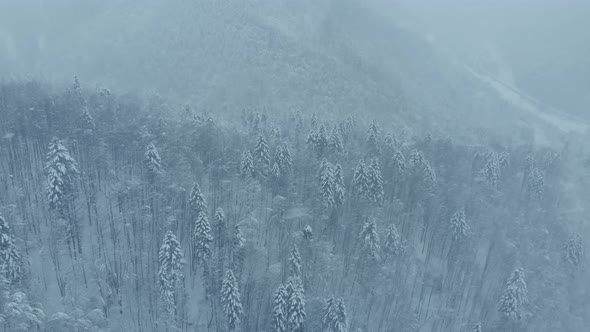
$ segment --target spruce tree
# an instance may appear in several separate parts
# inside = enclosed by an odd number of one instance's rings
[[[328,207],[334,206],[334,195],[333,191],[334,187],[334,180],[332,167],[329,162],[325,159],[323,159],[320,165],[320,168],[318,173],[319,183],[319,189],[320,195],[324,204]]]
[[[213,240],[211,234],[211,228],[207,216],[201,212],[198,216],[195,222],[193,234],[193,258],[195,261],[195,263],[205,264],[211,257],[212,253],[211,248],[211,244]]]
[[[282,283],[278,288],[276,292],[274,297],[273,308],[273,317],[272,319],[273,331],[278,332],[287,332],[287,322],[288,300],[289,300],[286,288]]]
[[[294,332],[300,332],[304,331],[304,324],[306,316],[305,307],[305,300],[303,284],[301,278],[297,277],[290,277],[288,281],[287,292],[289,295],[288,308],[287,331]]]
[[[513,320],[521,318],[522,310],[522,306],[528,301],[527,296],[527,286],[524,277],[524,271],[520,268],[516,268],[513,272],[509,279],[507,280],[505,288],[500,299],[499,312],[507,319]]]
[[[257,139],[256,145],[254,151],[254,158],[259,168],[260,173],[266,174],[270,166],[271,161],[270,152],[267,141],[261,133]]]
[[[405,250],[404,245],[401,239],[401,236],[398,231],[395,225],[391,224],[388,228],[385,242],[383,247],[384,259],[390,259],[394,257],[398,257],[403,254],[404,250]]]
[[[501,171],[500,166],[498,155],[494,152],[487,153],[486,163],[482,171],[482,175],[489,186],[493,187],[497,187],[500,176]]]
[[[0,271],[9,283],[15,283],[21,280],[21,271],[22,261],[14,243],[13,238],[10,232],[9,226],[5,219],[0,215]]]
[[[379,146],[379,138],[378,129],[375,121],[373,121],[369,127],[367,135],[367,152],[368,156],[374,157],[379,155],[380,151]]]
[[[392,163],[393,177],[394,175],[396,181],[399,182],[403,176],[407,167],[406,161],[404,156],[400,151],[396,151],[393,156],[392,159]]]
[[[306,143],[311,145],[314,151],[320,158],[324,153],[329,143],[325,127],[322,123],[317,131],[313,130],[309,135],[307,139]]]
[[[368,170],[363,160],[360,160],[355,169],[353,176],[353,187],[355,192],[359,197],[364,198],[369,198],[369,187]]]
[[[342,167],[339,163],[334,169],[333,176],[333,190],[332,188],[333,195],[333,201],[335,206],[342,206],[345,200],[346,190],[344,181],[344,177]]]
[[[329,140],[328,146],[331,152],[337,154],[342,154],[344,153],[344,149],[340,135],[338,128],[334,126],[330,135]]]
[[[338,301],[335,312],[335,319],[333,331],[336,332],[347,332],[348,330],[348,321],[346,313],[346,309],[342,298],[341,297]]]
[[[364,225],[360,234],[361,242],[363,253],[367,258],[374,259],[378,258],[380,246],[377,232],[375,220],[371,217]]]
[[[208,212],[207,203],[206,205],[205,199],[198,183],[195,183],[192,188],[189,197],[189,201],[188,201],[190,209],[192,214],[195,218],[199,216],[202,212],[205,216]]]
[[[292,162],[290,153],[287,145],[288,144],[284,143],[278,146],[275,153],[274,161],[277,165],[280,173],[286,175],[290,173],[292,169]]]
[[[324,308],[324,313],[322,319],[322,324],[323,332],[333,332],[334,330],[334,324],[336,320],[336,315],[337,305],[335,302],[334,298],[331,297],[326,299],[326,304]]]
[[[302,266],[301,261],[301,257],[299,252],[296,246],[294,246],[291,252],[289,259],[289,268],[291,276],[294,276],[301,277]]]
[[[160,173],[162,171],[161,160],[159,153],[154,144],[150,143],[146,148],[144,156],[144,163],[148,173],[152,178],[156,174]]]
[[[65,217],[66,209],[73,200],[75,188],[75,178],[79,173],[77,169],[75,160],[70,156],[69,152],[59,139],[53,138],[48,147],[47,160],[45,167],[47,174],[47,185],[46,190],[50,208],[54,210],[61,218]]]
[[[465,213],[462,209],[453,214],[450,220],[450,225],[449,225],[453,240],[456,241],[466,238],[469,228],[466,221]]]
[[[254,162],[252,155],[249,150],[247,150],[242,153],[239,172],[241,177],[246,179],[251,178],[253,178],[255,173]]]
[[[166,309],[170,312],[174,312],[176,303],[176,289],[183,276],[182,272],[183,254],[180,245],[175,236],[171,231],[167,231],[164,237],[163,242],[160,248],[158,258],[160,266],[158,276],[159,274],[159,281],[161,296]]]
[[[379,165],[378,161],[375,157],[371,162],[368,168],[367,180],[368,184],[368,190],[369,198],[372,202],[377,203],[382,203],[384,195],[383,182]]]
[[[239,324],[240,324],[241,316],[243,312],[238,285],[238,283],[232,271],[233,270],[228,270],[227,274],[222,284],[221,293],[221,300],[223,305],[223,309],[226,316],[228,329],[230,331],[235,331]]]

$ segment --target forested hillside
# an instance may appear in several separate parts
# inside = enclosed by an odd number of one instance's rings
[[[31,82],[0,85],[0,209],[1,323],[6,331],[422,331],[584,331],[589,324],[589,287],[583,247],[584,186],[588,181],[578,145],[573,142],[554,149],[491,142],[477,145],[438,135],[414,136],[385,121],[374,121],[360,113],[355,116],[287,110],[242,109],[240,117],[228,113],[208,112],[160,98],[147,99],[104,89],[87,89],[76,80],[67,90]]]

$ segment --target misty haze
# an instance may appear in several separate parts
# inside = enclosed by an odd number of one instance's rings
[[[479,0],[415,1],[411,0],[0,0],[0,331],[73,332],[571,332],[590,331],[590,274],[586,249],[590,235],[590,2],[581,0]]]

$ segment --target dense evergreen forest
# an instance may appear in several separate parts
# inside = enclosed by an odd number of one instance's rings
[[[77,79],[66,89],[33,82],[4,82],[0,87],[0,209],[1,325],[4,331],[254,331],[280,332],[465,331],[586,331],[589,325],[590,292],[583,248],[583,186],[588,183],[581,146],[574,140],[550,147],[485,138],[476,143],[403,130],[399,124],[372,120],[367,112],[329,115],[308,110],[270,110],[251,108],[226,112],[205,111],[159,98],[149,98],[81,86]]]

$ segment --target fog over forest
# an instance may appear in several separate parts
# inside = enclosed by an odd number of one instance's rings
[[[588,267],[590,180],[590,2],[579,0],[468,1],[352,0],[148,0],[144,1],[0,0],[0,331],[82,331],[349,332],[491,332],[588,331],[590,324],[590,274]]]

